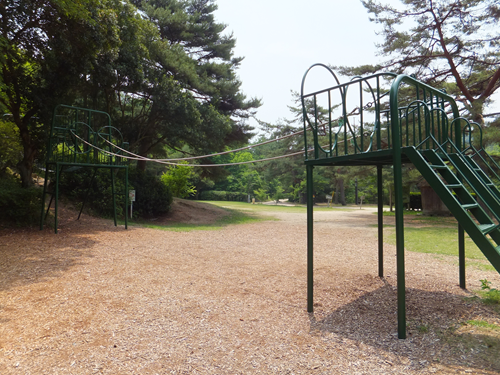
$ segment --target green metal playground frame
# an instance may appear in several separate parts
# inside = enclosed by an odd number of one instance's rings
[[[411,162],[421,173],[459,222],[458,233],[459,279],[461,289],[466,287],[464,229],[496,269],[500,273],[500,192],[496,187],[500,181],[500,167],[483,149],[481,127],[460,116],[458,108],[452,97],[409,76],[390,73],[382,73],[364,77],[355,77],[349,82],[341,84],[333,71],[327,65],[315,64],[307,70],[302,80],[301,95],[304,122],[305,162],[307,173],[307,312],[313,312],[314,279],[313,274],[314,253],[313,222],[313,189],[314,183],[313,168],[323,166],[353,166],[368,165],[377,167],[378,209],[378,275],[383,278],[383,210],[382,167],[388,165],[393,166],[394,173],[396,234],[398,337],[402,339],[406,338],[406,305],[402,165]],[[306,81],[312,69],[325,69],[334,82],[333,86],[317,91],[306,92]]]
[[[55,109],[48,139],[45,166],[45,173],[40,222],[40,228],[42,230],[53,200],[55,201],[55,218],[54,231],[58,233],[58,209],[60,177],[62,173],[77,172],[83,168],[93,169],[93,173],[85,199],[82,204],[78,218],[79,219],[89,195],[89,191],[98,169],[102,168],[109,169],[111,174],[111,190],[114,214],[114,225],[117,226],[117,212],[116,199],[117,195],[124,195],[125,229],[128,225],[128,166],[123,158],[119,157],[128,146],[121,134],[115,127],[111,126],[111,119],[108,113],[100,111],[65,105],[58,105]],[[115,184],[116,172],[124,170],[124,179],[125,191],[119,194],[116,190]],[[54,185],[53,190],[49,191],[49,180],[53,181]],[[51,196],[48,206],[45,209],[47,195]]]

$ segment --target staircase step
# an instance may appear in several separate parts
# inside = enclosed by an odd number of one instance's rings
[[[445,165],[430,165],[431,168],[438,169],[447,169],[447,166]]]
[[[486,235],[487,234],[491,232],[496,229],[497,229],[497,225],[493,224],[481,224],[477,226],[480,228],[479,229],[483,232],[482,233]]]
[[[445,186],[450,189],[463,188],[463,185],[461,184],[450,184]]]
[[[473,209],[478,207],[480,206],[476,203],[472,204],[466,204],[462,205],[462,208],[466,210],[468,210]]]

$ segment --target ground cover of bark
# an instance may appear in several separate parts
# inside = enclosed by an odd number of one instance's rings
[[[76,223],[73,211],[62,211],[59,235],[51,229],[0,230],[0,374],[398,374],[459,373],[492,374],[500,372],[500,337],[494,328],[500,321],[496,308],[479,303],[470,292],[459,289],[457,259],[406,252],[408,340],[397,339],[395,246],[385,245],[385,279],[377,277],[377,242],[376,215],[367,207],[363,210],[316,212],[315,220],[315,313],[306,313],[306,213],[264,212],[280,220],[228,226],[218,231],[172,232],[132,226],[127,230],[108,221],[85,216]],[[469,289],[480,289],[480,279],[487,279],[498,286],[500,279],[495,272],[468,268]],[[471,325],[469,321],[482,321],[491,325],[489,329]],[[215,221],[219,214],[211,212],[206,221]]]

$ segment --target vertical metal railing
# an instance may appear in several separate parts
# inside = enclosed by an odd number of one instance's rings
[[[336,85],[330,88],[310,93],[304,93],[304,84],[309,70],[303,78],[302,95],[304,130],[312,131],[312,137],[305,136],[305,150],[314,150],[313,158],[317,159],[370,152],[394,147],[394,126],[398,126],[398,144],[402,147],[414,146],[420,149],[443,148],[460,145],[459,138],[453,135],[457,132],[451,124],[459,114],[454,100],[444,92],[424,84],[411,77],[402,75],[397,97],[398,124],[394,125],[394,119],[390,114],[388,89],[387,85],[396,80],[396,74],[383,73],[365,77],[356,77],[350,82]],[[351,95],[350,90],[358,90],[358,95]],[[317,64],[310,68],[325,65]]]

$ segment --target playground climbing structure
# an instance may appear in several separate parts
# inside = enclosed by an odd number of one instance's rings
[[[117,196],[123,196],[126,229],[128,224],[127,212],[128,202],[128,167],[125,159],[118,156],[127,149],[127,143],[123,141],[122,135],[115,127],[111,126],[111,119],[107,113],[99,111],[63,105],[59,105],[55,108],[48,140],[45,167],[45,174],[40,223],[40,228],[43,229],[44,222],[53,201],[55,201],[55,234],[58,229],[58,207],[60,178],[62,173],[77,173],[84,169],[92,169],[92,174],[89,189],[93,182],[98,169],[103,168],[110,170],[111,182],[111,197],[113,204],[115,227],[117,223]],[[115,184],[115,180],[120,170],[124,180],[125,191],[117,192]],[[86,200],[90,197],[87,189],[86,198],[82,204],[78,219],[82,213]],[[46,201],[49,194],[50,200],[46,209]]]
[[[393,166],[396,210],[397,293],[398,301],[398,338],[406,338],[406,315],[402,163],[413,163],[458,221],[460,286],[465,289],[465,260],[464,229],[499,273],[500,271],[500,193],[497,187],[500,182],[499,174],[500,168],[483,148],[481,127],[460,116],[457,105],[452,97],[409,76],[384,73],[363,77],[355,77],[349,82],[341,84],[332,70],[323,64],[314,64],[305,74],[302,82],[301,95],[304,123],[304,130],[305,146],[305,161],[307,172],[307,209],[308,311],[313,312],[313,197],[314,187],[313,168],[323,166],[350,166],[369,165],[377,167],[378,207],[378,234],[379,276],[383,277],[383,207],[382,168],[386,165]],[[333,83],[330,87],[317,90],[306,90],[312,72],[319,70],[327,73]]]

